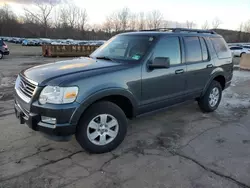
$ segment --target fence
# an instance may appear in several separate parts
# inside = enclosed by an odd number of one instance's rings
[[[73,45],[44,45],[43,44],[42,49],[43,56],[48,57],[75,57],[84,56],[88,56],[100,46],[95,46],[87,45],[89,46]]]

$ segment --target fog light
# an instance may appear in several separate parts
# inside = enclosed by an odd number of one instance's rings
[[[41,121],[45,123],[54,124],[56,124],[56,118],[49,117],[43,116],[41,116]]]

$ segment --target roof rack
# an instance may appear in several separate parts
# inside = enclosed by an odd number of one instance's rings
[[[207,30],[195,29],[179,28],[155,28],[157,29],[143,30],[139,30],[142,31],[164,31],[179,32],[188,32],[192,33],[190,32],[200,33],[204,33],[217,34],[215,31],[211,30]]]

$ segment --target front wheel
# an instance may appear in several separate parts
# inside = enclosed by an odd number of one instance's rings
[[[203,112],[211,112],[217,109],[220,103],[222,95],[222,88],[219,82],[213,80],[206,92],[204,96],[201,97],[198,101],[199,106]]]
[[[111,102],[107,101],[102,101],[94,104],[86,111],[80,120],[76,132],[76,138],[79,144],[86,150],[91,153],[103,153],[108,152],[116,148],[124,140],[127,130],[127,120],[125,115],[121,108],[115,104]]]

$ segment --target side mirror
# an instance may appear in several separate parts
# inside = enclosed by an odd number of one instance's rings
[[[166,69],[170,67],[170,58],[166,57],[156,57],[151,64],[148,65],[150,69],[164,69],[164,68]]]

